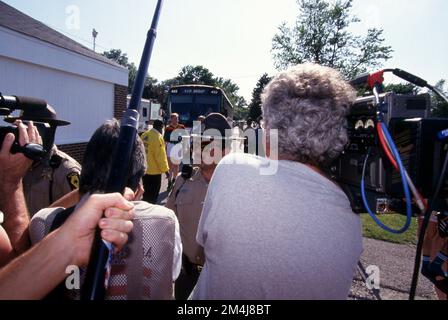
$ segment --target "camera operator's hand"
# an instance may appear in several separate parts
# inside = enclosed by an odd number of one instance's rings
[[[78,208],[70,218],[60,229],[61,237],[65,237],[68,246],[73,246],[73,252],[72,263],[78,266],[86,266],[88,263],[95,230],[97,225],[102,229],[102,238],[114,245],[117,251],[121,250],[128,240],[128,233],[132,231],[133,225],[132,220],[134,216],[134,205],[126,200],[122,195],[117,193],[101,195],[97,194],[90,196],[86,202]],[[102,217],[104,211],[105,218]]]
[[[27,158],[21,153],[11,154],[10,150],[15,140],[15,136],[11,133],[8,133],[5,137],[0,152],[0,188],[14,187],[19,184],[32,164],[31,160]],[[23,146],[30,143],[42,144],[42,140],[36,127],[34,126],[32,121],[29,122],[28,129],[19,119],[14,123],[18,127],[19,137],[19,144]]]
[[[29,222],[29,216],[23,192],[22,179],[26,174],[33,162],[26,157],[21,153],[13,154],[9,151],[15,140],[15,136],[9,132],[5,137],[0,150],[0,210],[3,211],[5,219],[3,226],[9,238],[12,249],[9,257],[11,258],[27,250],[29,246],[28,226]],[[20,120],[15,122],[18,129],[19,137],[19,144],[23,146],[28,143],[36,143],[41,144],[42,140],[35,126],[30,122],[27,129]]]
[[[104,240],[111,242],[120,250],[128,240],[127,234],[131,231],[133,225],[130,220],[134,217],[133,204],[125,200],[119,193],[115,194],[93,195],[71,215],[69,219],[58,229],[47,236],[39,243],[0,270],[0,299],[40,299],[44,297],[67,277],[66,268],[72,265],[80,267],[88,265],[95,229],[98,224],[102,230],[102,236]],[[104,211],[106,218],[101,218]]]

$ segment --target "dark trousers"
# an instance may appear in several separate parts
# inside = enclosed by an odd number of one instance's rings
[[[143,180],[144,189],[145,191],[143,196],[143,200],[147,202],[152,204],[156,204],[160,190],[161,186],[162,174],[157,174],[159,175],[144,175]]]
[[[192,264],[186,256],[182,254],[182,268],[180,274],[175,283],[175,300],[187,300],[189,296],[193,290],[198,280],[200,273],[200,266]]]

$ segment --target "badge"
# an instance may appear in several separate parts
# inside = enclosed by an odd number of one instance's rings
[[[70,187],[72,190],[80,188],[79,187],[79,174],[75,172],[73,172],[67,175],[67,177],[68,185],[69,183]]]

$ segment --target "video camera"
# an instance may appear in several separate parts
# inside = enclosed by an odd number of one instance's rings
[[[366,84],[372,89],[373,96],[358,99],[351,108],[348,117],[348,131],[350,144],[339,159],[330,167],[331,176],[338,181],[348,196],[355,213],[367,212],[377,225],[388,232],[398,234],[406,232],[410,226],[414,212],[412,204],[417,207],[423,217],[419,232],[409,299],[414,300],[416,292],[426,231],[432,214],[437,211],[439,237],[444,238],[448,236],[447,202],[448,190],[447,183],[448,161],[448,146],[446,140],[448,136],[448,119],[430,119],[430,98],[428,94],[418,95],[397,95],[393,93],[381,94],[384,73],[389,72],[419,87],[426,87],[448,103],[448,99],[442,91],[428,84],[425,80],[399,69],[385,69],[372,74],[365,74],[358,77],[350,83],[355,86]],[[390,210],[402,213],[404,206],[406,213],[406,222],[402,228],[394,229],[384,224],[372,210],[372,204],[376,205],[376,213]],[[391,209],[391,202],[394,198],[398,205]]]
[[[431,102],[429,94],[402,95],[391,92],[377,94],[358,98],[351,108],[347,117],[348,125],[349,145],[343,153],[332,165],[330,169],[330,175],[338,182],[349,198],[353,211],[358,213],[366,212],[366,207],[362,197],[360,182],[364,179],[364,191],[370,208],[376,208],[376,213],[382,213],[388,210],[402,212],[404,195],[401,177],[399,170],[395,170],[385,153],[385,148],[381,146],[378,127],[380,120],[387,127],[400,155],[403,165],[422,197],[427,199],[433,197],[448,148],[448,142],[438,137],[439,133],[448,128],[448,119],[440,119],[430,118]],[[416,85],[433,89],[427,82],[400,69],[389,69],[370,75],[363,75],[352,81],[353,86],[367,84],[372,88],[375,84],[382,84],[382,76],[384,72],[390,71],[402,78]],[[448,196],[448,186],[445,182],[439,195],[442,198]]]
[[[12,146],[10,151],[12,154],[19,153],[23,153],[28,158],[34,161],[38,161],[42,159],[47,152],[42,145],[31,143],[21,146],[19,142],[19,134],[17,126],[0,126],[0,146],[3,145],[4,138],[9,133],[13,133],[16,139]],[[0,93],[0,116],[9,116],[14,110],[24,110],[28,108],[47,108],[47,102],[43,100],[28,97],[12,96],[5,96]],[[49,125],[44,123],[35,123],[36,126],[43,139],[48,131]]]

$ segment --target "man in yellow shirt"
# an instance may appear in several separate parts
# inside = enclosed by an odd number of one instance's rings
[[[145,132],[141,137],[145,146],[147,162],[147,170],[145,175],[143,178],[143,183],[145,191],[144,193],[143,200],[150,203],[155,204],[157,203],[157,199],[160,191],[162,176],[163,173],[168,174],[169,170],[168,162],[165,147],[165,143],[162,135],[163,127],[163,122],[159,120],[154,120],[153,128]]]

